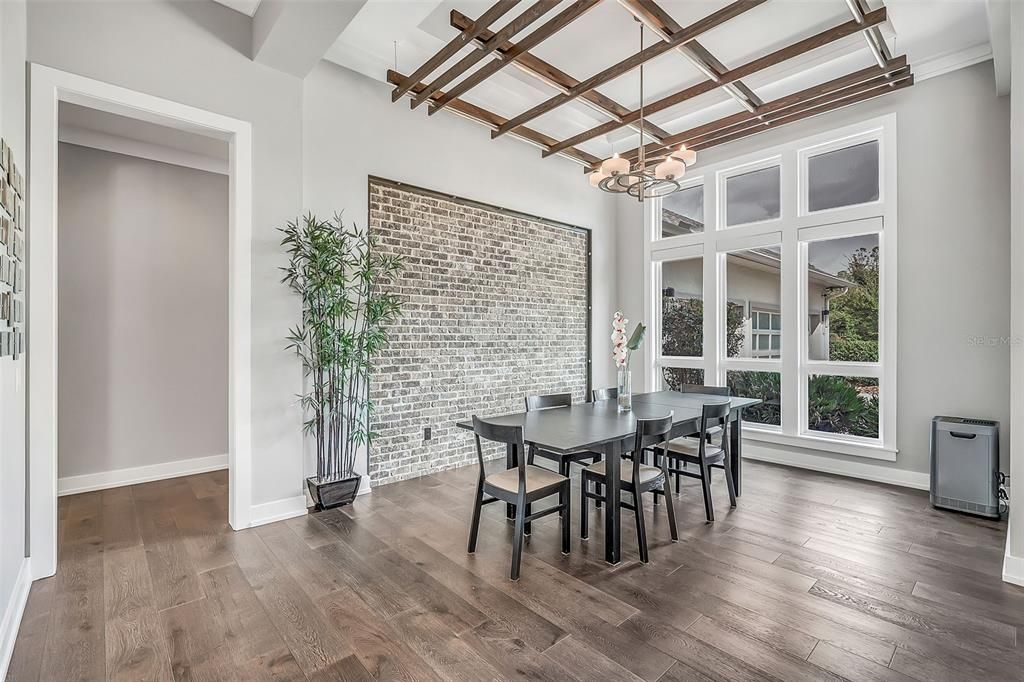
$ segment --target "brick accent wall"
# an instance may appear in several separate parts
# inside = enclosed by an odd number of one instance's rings
[[[375,486],[476,462],[472,434],[455,426],[457,420],[521,411],[526,393],[572,392],[574,401],[584,401],[588,382],[588,232],[372,179],[369,191],[369,229],[379,238],[378,251],[403,255],[407,269],[395,288],[403,301],[403,316],[391,330],[391,348],[374,363],[370,392],[376,408],[370,420],[376,435],[369,457],[369,474]],[[505,450],[492,446],[488,456],[503,455]],[[430,441],[423,438],[426,427],[432,430]]]

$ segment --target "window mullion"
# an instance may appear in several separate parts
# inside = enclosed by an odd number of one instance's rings
[[[802,315],[801,282],[803,269],[800,256],[800,247],[795,229],[782,229],[781,255],[782,261],[780,291],[782,322],[782,367],[780,383],[782,407],[781,412],[781,426],[783,434],[796,435],[800,432],[801,414],[806,412],[801,398],[800,381],[800,359],[804,344],[801,319]],[[795,151],[789,151],[782,156],[782,175],[781,180],[783,221],[787,224],[796,218],[798,211],[798,172]]]

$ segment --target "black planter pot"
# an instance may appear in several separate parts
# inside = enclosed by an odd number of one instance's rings
[[[356,474],[343,477],[328,477],[322,479],[314,476],[306,479],[308,489],[317,510],[329,509],[351,503],[358,493],[361,476]]]

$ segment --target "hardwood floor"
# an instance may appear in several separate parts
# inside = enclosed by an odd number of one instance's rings
[[[468,555],[465,548],[476,470],[471,467],[377,488],[352,506],[234,533],[226,525],[226,471],[61,498],[58,575],[33,585],[8,677],[16,682],[82,680],[483,680],[519,678],[569,680],[923,680],[1024,679],[1024,590],[1000,582],[1005,524],[931,510],[925,493],[749,462],[738,509],[729,511],[721,472],[716,475],[717,522],[705,525],[699,487],[688,481],[676,505],[681,541],[670,543],[665,510],[647,505],[651,564],[639,565],[629,511],[623,514],[623,562],[613,569],[603,562],[600,510],[593,512],[590,541],[580,541],[574,514],[572,554],[560,554],[557,516],[536,521],[524,553],[521,582],[508,582],[511,529],[499,504],[485,507],[477,555]]]

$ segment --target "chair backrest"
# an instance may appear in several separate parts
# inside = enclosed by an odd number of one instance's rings
[[[677,390],[683,393],[690,393],[727,396],[731,394],[730,388],[726,386],[721,387],[717,386],[709,386],[690,384],[682,384]]]
[[[526,411],[528,412],[536,410],[571,406],[572,402],[572,398],[571,393],[561,393],[559,394],[537,395],[529,395],[525,397]]]
[[[613,400],[618,398],[618,390],[615,386],[610,388],[597,388],[592,390],[592,400],[595,402],[605,400]]]
[[[731,404],[728,400],[721,402],[714,402],[704,403],[702,407],[702,413],[700,425],[700,433],[701,447],[707,440],[707,430],[716,426],[722,426],[722,442],[724,448],[727,438],[728,424],[728,420],[731,410]]]
[[[472,419],[481,481],[485,476],[484,460],[481,439],[513,446],[515,450],[519,474],[519,490],[524,492],[526,481],[526,460],[523,433],[523,427],[519,425],[506,425],[489,422],[473,415]]]
[[[637,482],[642,458],[641,454],[644,448],[659,445],[668,440],[673,424],[674,414],[671,410],[666,416],[648,419],[637,419],[633,452],[633,480]]]

